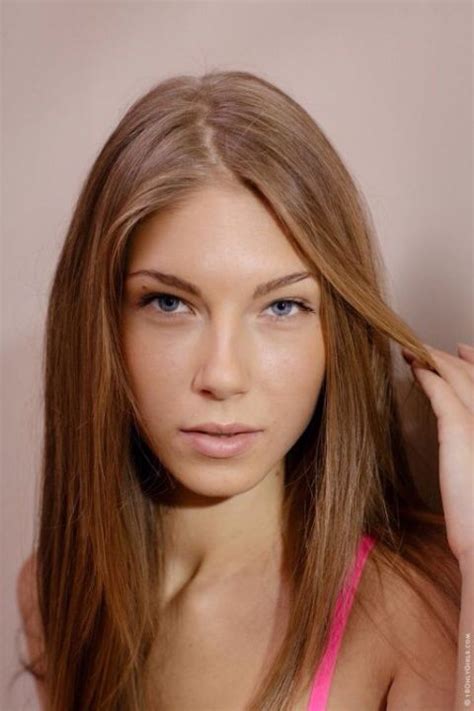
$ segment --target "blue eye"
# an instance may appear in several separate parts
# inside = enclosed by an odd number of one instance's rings
[[[139,306],[144,307],[153,302],[154,301],[161,302],[160,309],[154,309],[165,314],[183,313],[181,312],[176,312],[176,310],[172,308],[174,302],[179,302],[184,303],[181,299],[171,294],[165,293],[151,293],[143,295],[139,301]],[[164,306],[163,310],[161,310],[161,306]]]
[[[186,304],[183,300],[170,293],[149,293],[143,295],[138,302],[140,307],[144,307],[155,301],[160,303],[160,307],[153,309],[162,314],[171,316],[175,314],[185,313],[187,312],[179,311],[172,307],[179,303]],[[290,311],[285,307],[284,312],[280,311],[272,314],[275,320],[280,321],[284,319],[291,318],[299,312],[313,312],[314,310],[303,302],[295,299],[280,299],[271,303],[267,308],[272,308],[283,304],[286,307],[290,307]],[[298,307],[297,313],[291,313],[291,307]]]
[[[294,300],[279,300],[272,303],[268,308],[272,308],[278,305],[282,304],[288,307],[297,306],[301,309],[308,310],[310,309],[303,304],[304,303]],[[283,314],[280,310],[279,314],[277,311],[277,318],[284,318],[293,315],[287,311]]]
[[[167,313],[172,313],[176,310],[173,305],[176,307],[177,302],[183,302],[178,298],[168,294],[165,294],[157,296],[156,300],[160,303],[160,307]]]

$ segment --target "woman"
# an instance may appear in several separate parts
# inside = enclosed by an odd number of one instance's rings
[[[29,646],[30,664],[44,708],[188,711],[346,709],[450,709],[461,686],[456,651],[459,625],[468,623],[465,603],[473,544],[472,503],[459,492],[468,490],[474,359],[467,347],[454,356],[426,347],[385,302],[370,215],[346,168],[317,124],[294,100],[265,80],[249,73],[213,71],[200,78],[179,75],[162,82],[131,106],[102,149],[80,194],[56,270],[48,311],[45,368],[45,433],[40,524],[36,549],[19,574],[18,595]],[[407,359],[417,359],[412,372],[434,408],[440,427],[440,481],[446,519],[429,511],[417,493],[409,468],[393,381],[391,340],[400,344]]]

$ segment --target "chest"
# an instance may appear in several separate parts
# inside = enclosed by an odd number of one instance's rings
[[[217,599],[187,603],[164,614],[162,629],[151,655],[148,670],[148,698],[147,711],[245,711],[253,694],[273,660],[287,627],[289,611],[287,599],[283,592],[276,596],[258,595],[257,590],[227,599],[222,595]],[[389,651],[376,634],[371,634],[358,614],[352,611],[343,636],[331,682],[327,711],[348,711],[355,708],[363,708],[367,711],[383,711],[390,681],[391,660]],[[292,711],[307,711],[311,689],[304,689]]]

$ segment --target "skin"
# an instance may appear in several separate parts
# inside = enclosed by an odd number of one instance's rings
[[[165,520],[165,601],[170,601],[186,588],[208,587],[223,577],[279,559],[285,455],[305,430],[314,410],[325,374],[325,352],[319,312],[321,295],[317,279],[313,275],[253,299],[256,286],[294,272],[308,272],[308,268],[286,238],[268,207],[244,187],[208,187],[199,191],[176,210],[153,215],[138,227],[130,247],[125,281],[122,330],[124,351],[134,393],[151,434],[153,449],[172,476],[173,488]],[[200,454],[183,441],[178,429],[206,422],[228,423],[237,421],[263,429],[252,448],[231,458],[219,459]],[[130,275],[146,268],[172,274],[195,284],[203,293],[201,298],[143,275]],[[138,304],[141,295],[166,292],[174,298],[156,298],[143,307]],[[312,311],[305,311],[288,299],[302,300]]]

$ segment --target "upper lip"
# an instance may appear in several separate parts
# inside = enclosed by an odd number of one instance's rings
[[[202,423],[186,429],[183,431],[197,431],[209,433],[226,434],[235,434],[245,432],[257,431],[259,429],[239,422],[226,424],[210,423]]]

